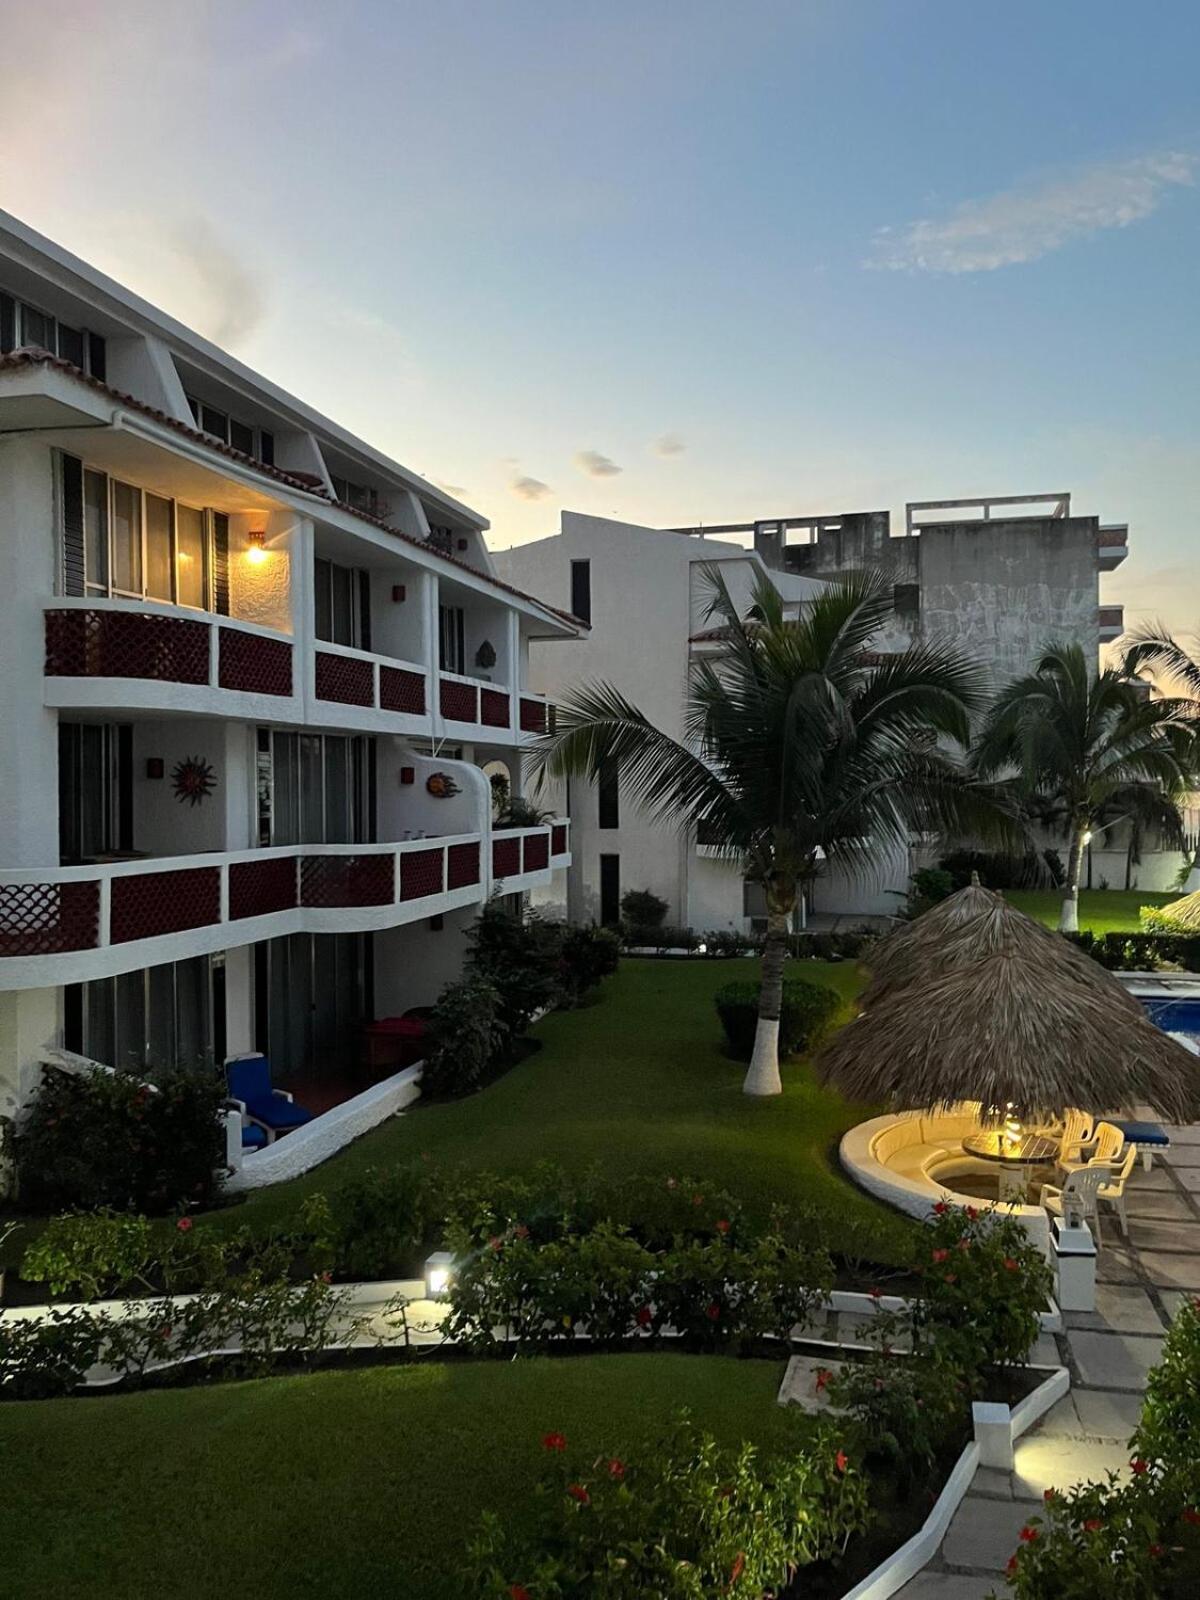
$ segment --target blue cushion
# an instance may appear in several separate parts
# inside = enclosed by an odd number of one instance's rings
[[[269,1096],[261,1099],[247,1099],[246,1104],[247,1115],[273,1129],[296,1127],[312,1119],[312,1113],[276,1092],[272,1092]]]
[[[257,1149],[266,1145],[267,1135],[263,1128],[254,1124],[243,1123],[241,1133],[241,1143],[243,1149]]]
[[[1171,1141],[1162,1126],[1156,1123],[1135,1121],[1117,1121],[1112,1124],[1120,1130],[1128,1142],[1138,1145],[1169,1147]]]
[[[260,1053],[227,1060],[225,1071],[230,1094],[234,1098],[248,1103],[253,1100],[267,1100],[272,1094],[270,1065],[266,1057]]]

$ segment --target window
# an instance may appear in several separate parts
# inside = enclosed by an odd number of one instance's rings
[[[598,824],[601,829],[614,829],[619,827],[619,775],[617,763],[613,760],[607,759],[601,763],[598,778]]]
[[[105,340],[100,336],[61,322],[48,313],[25,303],[0,290],[0,355],[17,348],[35,346],[45,349],[103,381],[106,375]]]
[[[441,670],[465,675],[465,616],[463,608],[452,606],[439,606],[439,665]]]
[[[258,777],[259,837],[274,845],[368,842],[372,835],[370,808],[370,743],[369,739],[260,730],[259,751],[265,756],[269,739],[270,765],[261,760]]]
[[[600,874],[600,921],[602,926],[616,926],[620,918],[620,857],[616,854],[601,854],[599,858]]]
[[[591,603],[590,560],[572,560],[571,565],[571,599],[570,610],[573,615],[586,622],[591,622]]]
[[[198,957],[65,988],[66,1046],[104,1064],[122,1068],[153,1066],[198,1067],[211,1059],[213,1039],[210,958]]]
[[[71,566],[71,593],[76,592],[79,537],[78,506],[82,498],[83,592],[94,595],[144,598],[207,609],[212,603],[212,517],[202,509],[186,506],[83,466],[75,457],[62,456],[64,568]]]
[[[369,604],[369,575],[321,558],[314,561],[314,624],[316,636],[329,642],[362,649],[370,649]]]
[[[339,476],[331,475],[330,480],[335,498],[340,502],[357,510],[366,512],[372,515],[384,515],[387,508],[383,505],[375,488],[355,482]]]
[[[274,436],[271,431],[257,427],[228,413],[220,407],[201,400],[187,393],[186,398],[196,425],[200,430],[218,439],[243,453],[268,465],[274,465]]]
[[[132,728],[128,725],[60,722],[58,732],[59,762],[58,768],[60,857],[63,864],[77,864],[132,850]]]

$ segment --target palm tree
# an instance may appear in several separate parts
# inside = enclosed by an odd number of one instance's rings
[[[981,730],[972,762],[983,779],[1015,773],[1006,780],[1030,810],[1063,829],[1070,849],[1059,925],[1060,931],[1077,932],[1079,880],[1083,852],[1094,827],[1124,820],[1156,825],[1167,842],[1182,842],[1183,830],[1179,802],[1188,785],[1194,749],[1188,702],[1170,698],[1149,699],[1119,670],[1092,672],[1080,645],[1048,646],[1032,672],[1009,683],[998,695]]]
[[[1171,689],[1180,698],[1189,702],[1199,728],[1200,720],[1200,651],[1190,651],[1175,640],[1163,622],[1152,622],[1130,631],[1125,636],[1121,670],[1129,676],[1148,679],[1162,694]],[[1200,889],[1200,840],[1191,851],[1190,868],[1183,891],[1190,894]],[[1200,645],[1200,636],[1194,643]]]
[[[765,891],[768,913],[756,1042],[744,1086],[753,1095],[779,1094],[778,1033],[787,932],[800,890],[823,857],[862,874],[890,847],[907,846],[913,830],[957,833],[998,816],[953,754],[938,747],[938,739],[965,747],[972,711],[983,705],[984,681],[977,665],[948,644],[927,642],[892,655],[877,654],[878,636],[892,613],[892,584],[879,573],[854,576],[826,587],[797,620],[785,618],[781,596],[765,576],[758,577],[748,618],[742,619],[717,567],[703,569],[709,593],[708,617],[721,619],[723,645],[716,659],[694,663],[689,682],[682,743],[659,730],[609,682],[586,684],[559,701],[555,732],[543,738],[533,760],[539,778],[589,774],[614,761],[639,805],[654,819],[697,829]]]

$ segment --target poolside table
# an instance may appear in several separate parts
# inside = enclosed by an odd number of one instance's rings
[[[1040,1166],[1053,1166],[1057,1160],[1060,1145],[1057,1139],[1036,1133],[1024,1133],[1012,1138],[997,1129],[964,1136],[961,1146],[966,1154],[998,1164],[999,1197],[1008,1198],[1019,1194],[1027,1187],[1030,1169]]]

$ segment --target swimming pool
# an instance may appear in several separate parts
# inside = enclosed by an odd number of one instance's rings
[[[1164,1032],[1185,1034],[1200,1037],[1200,997],[1163,997],[1140,995],[1139,1000],[1146,1012],[1148,1019]]]

